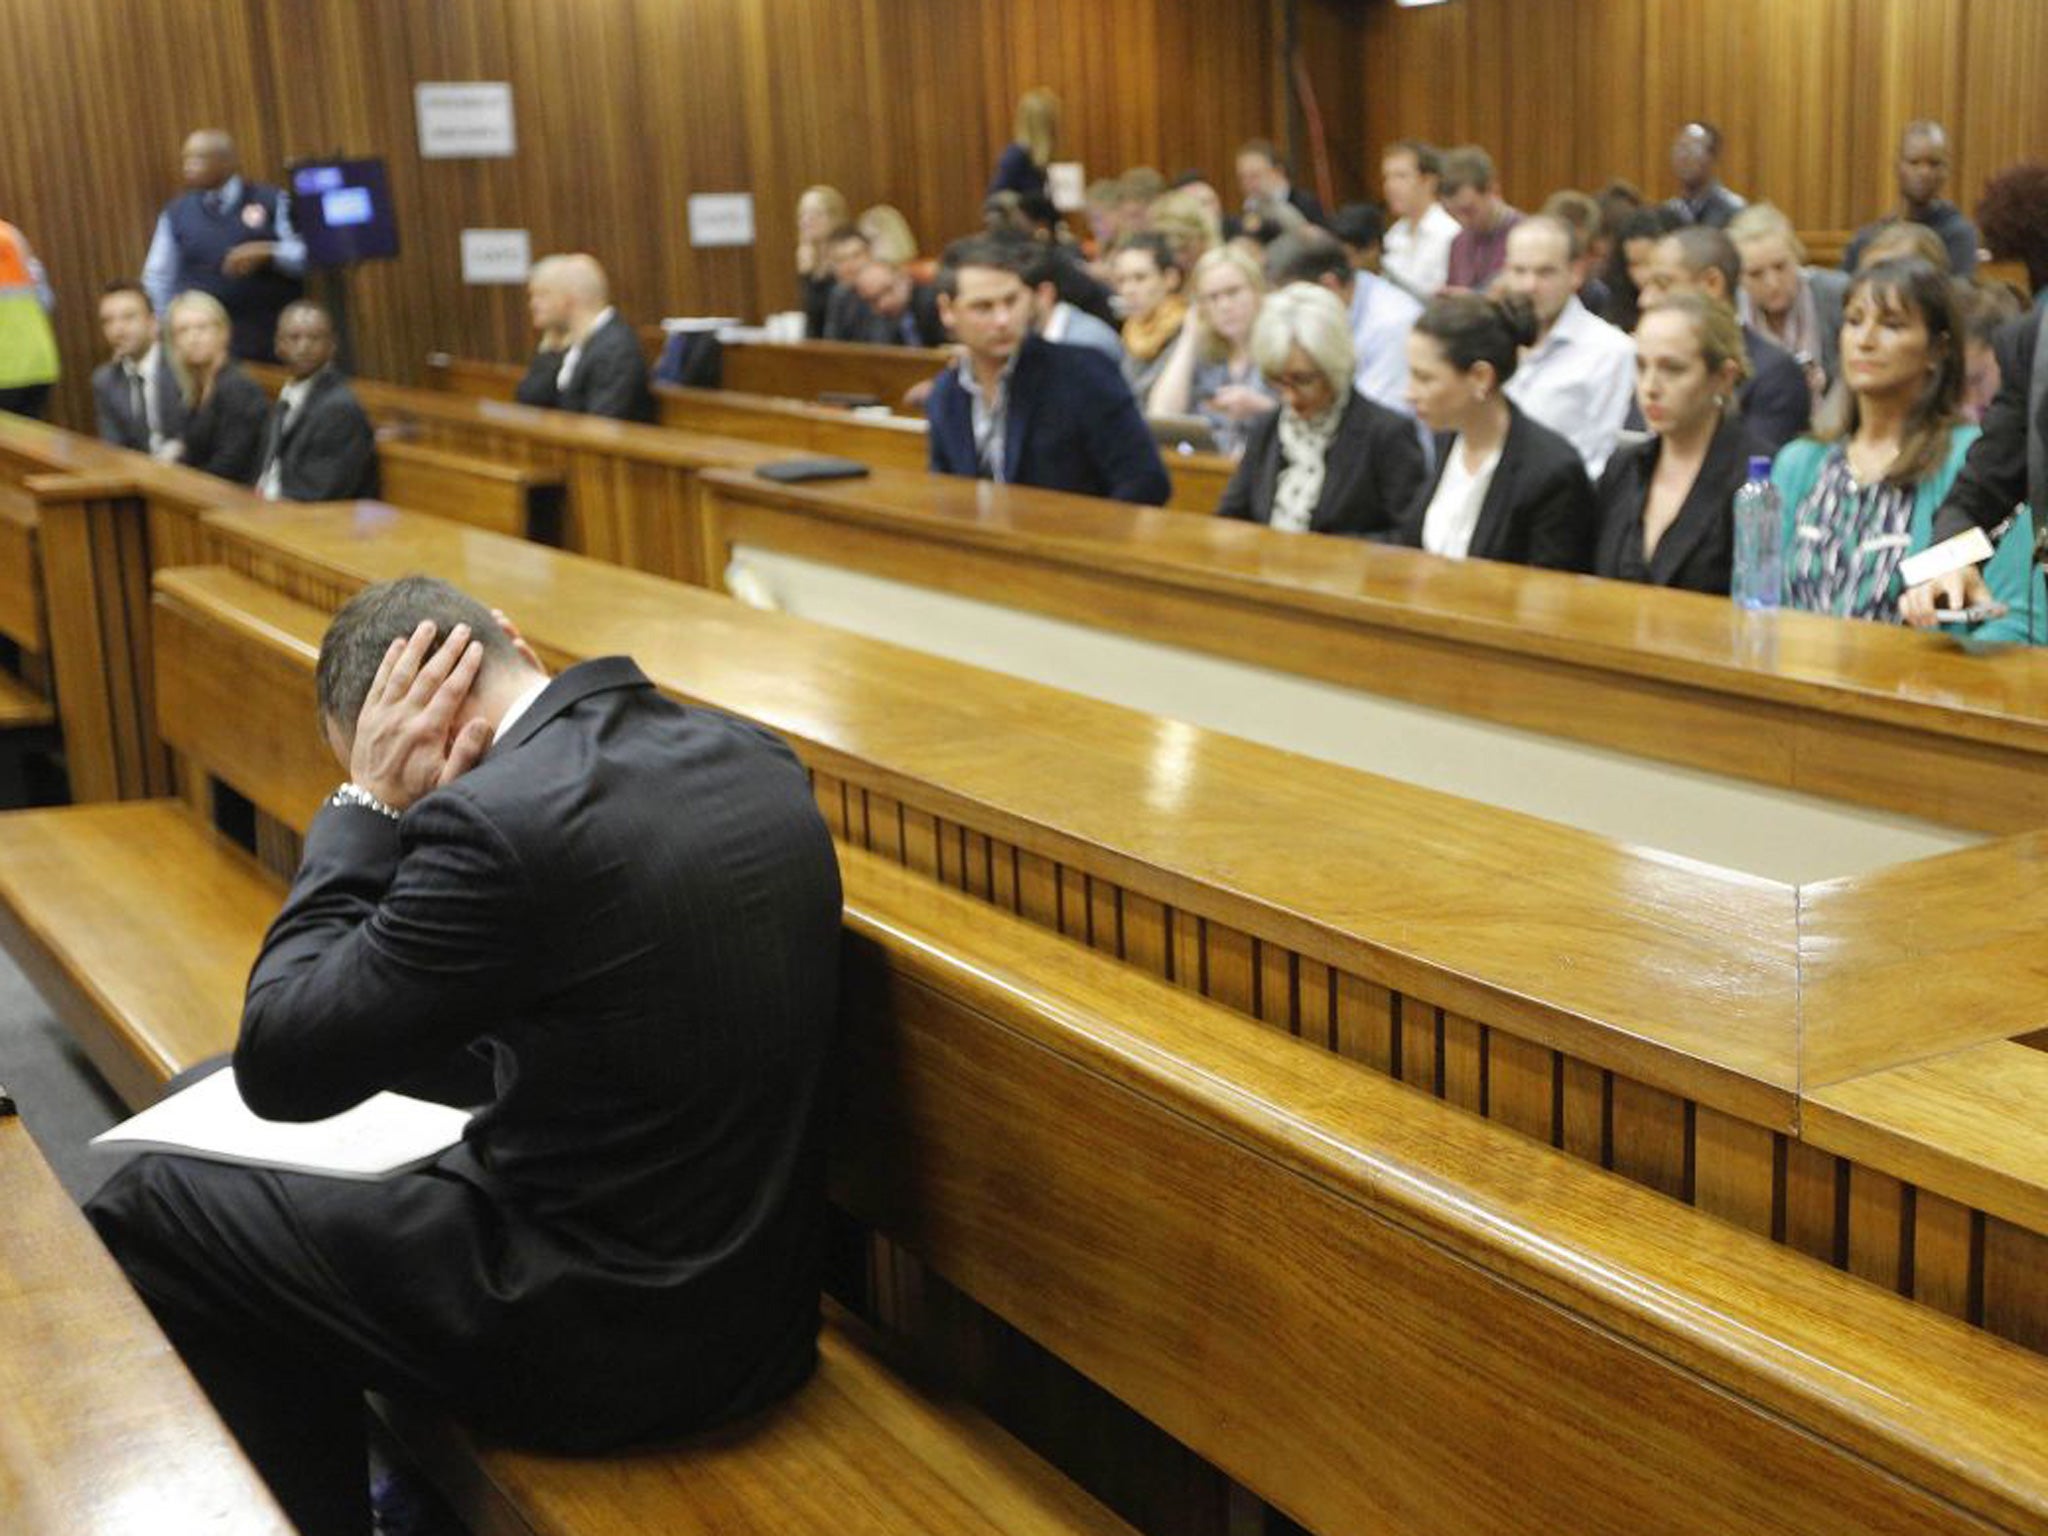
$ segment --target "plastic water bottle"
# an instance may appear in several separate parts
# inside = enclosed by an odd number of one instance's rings
[[[1749,478],[1736,494],[1733,505],[1734,539],[1732,594],[1737,603],[1748,610],[1766,610],[1780,607],[1784,576],[1783,506],[1780,492],[1770,479],[1770,459],[1756,456],[1749,461]]]

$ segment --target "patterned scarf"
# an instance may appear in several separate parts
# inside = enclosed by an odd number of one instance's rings
[[[1325,483],[1328,450],[1342,415],[1345,401],[1341,394],[1316,418],[1304,418],[1284,406],[1277,425],[1283,466],[1278,477],[1270,523],[1277,531],[1308,532]]]

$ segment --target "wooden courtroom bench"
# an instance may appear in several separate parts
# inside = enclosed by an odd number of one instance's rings
[[[2048,1529],[2048,1364],[1320,1053],[868,855],[847,851],[849,1103],[835,1160],[834,1199],[1312,1530],[1920,1532]],[[573,1460],[511,1453],[398,1418],[480,1530],[1121,1530],[976,1417],[882,1369],[860,1329],[833,1315],[820,1377],[784,1412],[730,1434],[624,1456]],[[321,614],[229,574],[206,569],[162,575],[161,696],[181,755],[304,820],[300,782],[332,776],[311,733],[278,729],[279,705],[303,711]],[[145,971],[184,950],[185,892],[157,893],[149,904],[105,904],[102,921],[128,929],[127,969]],[[19,877],[8,844],[24,823],[55,830],[113,815],[185,817],[181,808],[143,805],[0,816],[0,902],[32,909],[55,872]],[[37,942],[68,956],[69,928],[39,923]]]
[[[19,1117],[0,1117],[0,1403],[0,1529],[21,1536],[124,1536],[203,1531],[221,1536],[282,1536],[292,1530],[206,1398],[44,1161]]]
[[[701,389],[658,383],[654,387],[660,424],[673,429],[755,439],[858,460],[875,467],[923,470],[929,461],[922,418],[860,414],[802,399],[753,394],[727,388]],[[1223,454],[1161,451],[1173,487],[1168,506],[1173,511],[1214,512],[1235,469],[1235,461]],[[434,354],[426,362],[426,381],[437,389],[472,398],[510,401],[523,372],[516,366]]]
[[[512,536],[549,544],[560,544],[564,487],[559,473],[480,458],[387,435],[377,441],[381,498],[392,503]]]
[[[38,553],[36,506],[33,498],[17,486],[0,482],[0,637],[12,643],[17,652],[18,670],[0,669],[0,732],[42,729],[55,723],[55,710],[47,690],[48,632]]]

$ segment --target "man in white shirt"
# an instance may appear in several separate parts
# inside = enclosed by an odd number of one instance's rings
[[[1529,299],[1535,313],[1538,340],[1524,354],[1505,390],[1509,400],[1535,420],[1570,440],[1585,463],[1589,476],[1597,479],[1615,448],[1633,396],[1635,346],[1625,333],[1594,316],[1577,297],[1584,259],[1574,229],[1549,215],[1522,220],[1509,234],[1503,274],[1508,290]]]
[[[1446,286],[1451,245],[1461,228],[1437,200],[1441,160],[1437,150],[1421,141],[1403,140],[1387,148],[1382,157],[1383,192],[1388,211],[1396,220],[1385,234],[1381,269],[1384,275],[1424,302]]]

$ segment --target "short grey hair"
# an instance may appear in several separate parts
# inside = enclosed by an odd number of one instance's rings
[[[1295,281],[1266,297],[1250,335],[1250,354],[1255,364],[1268,376],[1284,373],[1292,351],[1298,347],[1316,363],[1340,398],[1352,388],[1356,367],[1356,355],[1348,312],[1336,295],[1321,285]]]

